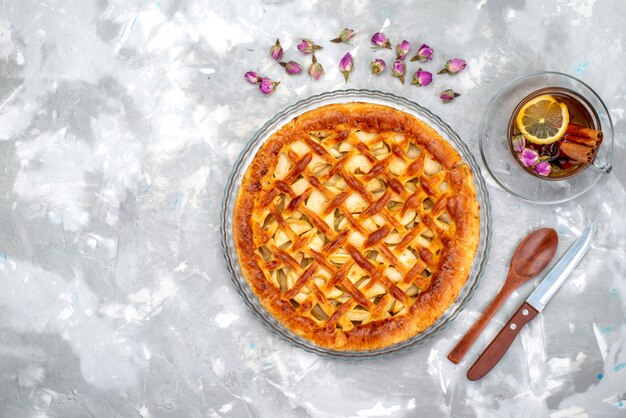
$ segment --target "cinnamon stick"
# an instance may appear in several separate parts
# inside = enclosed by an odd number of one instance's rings
[[[563,138],[566,141],[573,142],[593,147],[598,147],[602,141],[600,138],[600,140],[592,138],[584,137],[577,136],[573,134],[568,134],[566,133]]]
[[[566,131],[567,134],[571,134],[578,137],[589,138],[595,139],[601,141],[603,137],[602,131],[584,127],[574,123],[572,123],[567,126]]]
[[[595,148],[586,145],[570,142],[564,141],[560,143],[559,147],[562,153],[571,159],[579,163],[589,163],[593,160],[594,156]]]

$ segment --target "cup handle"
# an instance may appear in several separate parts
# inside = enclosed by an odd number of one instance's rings
[[[597,172],[598,172],[602,174],[609,174],[612,170],[612,166],[605,158],[601,157],[596,157],[592,163],[590,164],[590,168]]]

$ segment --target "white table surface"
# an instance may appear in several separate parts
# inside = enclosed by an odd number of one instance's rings
[[[624,143],[626,3],[619,1],[405,1],[256,1],[3,0],[0,9],[0,417],[218,417],[449,416],[460,417],[595,417],[626,416],[626,193],[626,152]],[[428,344],[391,358],[362,362],[348,362],[322,358],[293,347],[267,331],[247,309],[228,277],[219,240],[219,211],[227,173],[245,142],[263,123],[285,107],[311,95],[343,88],[370,88],[401,95],[422,104],[448,122],[478,157],[478,123],[486,103],[499,87],[516,76],[539,70],[555,70],[576,76],[592,86],[605,101],[616,126],[614,171],[583,196],[565,204],[546,206],[528,204],[511,197],[487,178],[493,211],[493,242],[487,270],[474,297],[455,322]],[[447,352],[486,306],[503,281],[512,252],[526,232],[544,226],[557,228],[561,242],[559,256],[593,215],[600,220],[600,232],[591,251],[541,315],[523,330],[501,363],[485,379],[470,383],[465,376],[467,368],[538,281],[523,286],[502,308],[463,362],[455,366],[446,359]],[[422,66],[435,73],[447,57],[466,58],[469,67],[457,77],[436,76],[433,85],[418,89],[388,76],[370,77],[369,62],[378,54],[392,60],[392,51],[371,51],[368,36],[383,28],[394,44],[405,38],[415,45],[425,41],[435,49],[435,60]],[[327,73],[316,83],[304,75],[288,78],[266,53],[278,36],[285,48],[285,58],[308,64],[294,47],[302,36],[311,38],[326,47],[317,54]],[[252,69],[282,81],[274,96],[264,97],[241,76]],[[346,85],[336,65],[348,49],[355,55],[355,68]],[[344,26],[358,31],[352,46],[329,44]],[[433,93],[448,86],[463,94],[453,104],[442,105]]]

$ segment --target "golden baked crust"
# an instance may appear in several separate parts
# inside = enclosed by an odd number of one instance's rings
[[[411,115],[386,106],[366,103],[324,105],[295,118],[284,126],[263,144],[244,175],[234,208],[234,235],[241,271],[266,310],[292,331],[322,347],[337,350],[365,351],[382,348],[405,340],[427,329],[454,301],[468,278],[479,240],[479,210],[471,171],[451,145],[429,126]]]

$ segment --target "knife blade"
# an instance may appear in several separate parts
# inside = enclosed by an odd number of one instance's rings
[[[470,381],[478,380],[488,373],[500,360],[506,352],[523,326],[544,309],[546,305],[562,285],[583,258],[590,246],[597,229],[597,222],[594,218],[585,230],[526,300],[522,304],[487,347],[468,371],[467,376]]]

